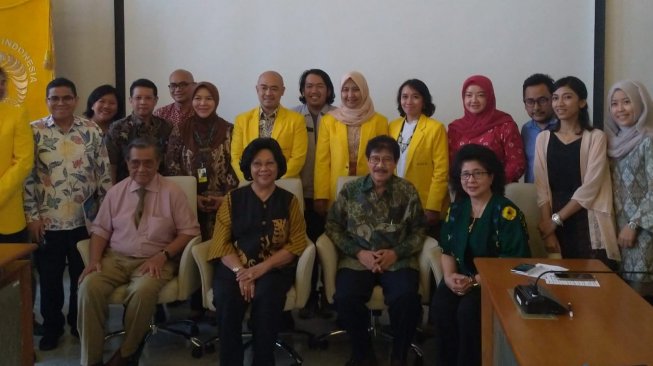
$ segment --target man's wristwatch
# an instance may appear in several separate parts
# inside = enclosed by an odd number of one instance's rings
[[[552,213],[551,219],[556,225],[561,227],[563,226],[563,222],[559,214],[558,213],[554,213],[553,215]]]
[[[629,221],[627,224],[628,227],[632,230],[637,230],[638,226],[634,221]]]
[[[162,249],[161,252],[162,253],[165,255],[166,259],[167,260],[171,260],[172,258],[170,254],[166,249]]]
[[[239,266],[235,266],[237,267],[234,267],[231,269],[234,274],[236,274],[243,268]]]

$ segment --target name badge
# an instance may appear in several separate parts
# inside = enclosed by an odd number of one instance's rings
[[[197,171],[198,183],[206,183],[208,182],[207,173],[207,169],[203,167],[202,168],[198,168]]]

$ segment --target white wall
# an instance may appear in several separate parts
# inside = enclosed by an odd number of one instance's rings
[[[103,83],[114,83],[114,53],[113,2],[102,0],[57,0],[52,2],[57,62],[56,75],[70,77],[78,86],[83,102],[94,87]],[[626,78],[641,80],[653,92],[653,49],[650,45],[650,38],[653,33],[653,0],[630,0],[626,1],[607,1],[606,48],[606,91],[614,81]],[[427,81],[435,97],[438,108],[435,115],[445,123],[462,112],[458,96],[461,82],[465,75],[477,70],[457,70],[456,58],[438,51],[438,57],[422,61],[431,67],[411,75]],[[386,64],[389,71],[380,76],[367,72],[361,65],[360,70],[367,73],[377,105],[390,117],[396,113],[390,99],[395,89],[381,92],[378,87],[382,79],[390,78],[390,84],[397,84],[407,77],[401,70],[401,61],[419,56],[421,47],[432,47],[439,50],[440,45],[425,41],[423,35],[416,34],[404,40],[405,45],[413,45],[416,54],[398,55],[392,47],[380,55],[373,55],[374,64]],[[215,63],[208,70],[196,70],[197,78],[206,78],[219,84],[225,97],[220,110],[231,109],[229,119],[239,110],[227,106],[238,101],[231,91],[242,89],[242,106],[250,106],[256,103],[253,87],[257,75],[242,75],[238,85],[223,85],[222,76],[226,73],[223,65]],[[297,95],[295,84],[301,70],[308,67],[326,67],[330,57],[322,58],[308,44],[297,48],[312,55],[314,61],[299,65],[286,75],[287,91],[283,103],[294,106]],[[183,60],[156,60],[163,65],[157,74],[144,73],[154,79],[161,88],[165,89],[168,70],[186,64],[192,67],[199,59],[207,57],[201,44],[194,42],[181,42],[191,44],[193,49],[201,51],[183,55]],[[492,71],[491,76],[497,85],[498,103],[501,108],[507,109],[508,100],[517,101],[509,110],[518,122],[525,120],[519,101],[520,85],[504,85]],[[320,33],[327,33],[338,27],[349,28],[352,39],[357,37],[356,22],[350,19],[346,22],[336,16],[321,16],[313,24],[305,19],[301,21],[305,26],[318,29]],[[520,60],[534,48],[543,48],[535,37],[524,41],[524,36],[512,30],[507,35],[519,42],[527,42],[523,50],[513,55],[513,63],[500,66],[508,71],[520,76],[531,71],[518,69]],[[228,12],[224,15],[215,15],[224,11],[211,8],[206,17],[214,23],[223,16],[238,18],[243,24],[257,21],[257,14]],[[166,1],[162,12],[175,15],[175,25],[187,24],[177,2]],[[420,22],[430,24],[439,32],[455,33],[453,29],[445,29],[435,20],[443,15],[431,14],[419,21],[410,19],[405,23]],[[566,43],[566,35],[555,29],[549,29],[541,32],[541,39]],[[390,14],[389,18],[381,22],[389,29],[396,29],[405,25]],[[452,72],[458,80],[444,86],[436,75]],[[571,66],[582,69],[584,74],[591,73],[593,64],[577,61]],[[159,48],[174,48],[180,45],[180,41],[155,42]],[[459,12],[470,11],[478,2],[466,1]],[[475,32],[464,27],[462,20],[458,31],[478,36],[478,26]],[[269,29],[275,16],[271,14],[260,21]],[[252,45],[240,42],[238,48],[249,53],[254,49]],[[328,70],[336,83],[344,70]],[[231,37],[239,37],[235,29],[219,32]],[[166,91],[162,90],[162,104],[170,101]],[[532,0],[524,1],[530,9],[538,8]],[[264,32],[261,43],[274,36]],[[306,28],[295,26],[296,32],[304,32]],[[216,45],[216,52],[224,50],[223,45]],[[194,19],[192,23],[201,24],[204,19]],[[196,26],[195,33],[207,33]],[[138,4],[146,4],[151,1],[139,0]],[[518,17],[518,11],[510,11],[513,16]],[[218,37],[217,33],[209,33],[209,37]],[[334,7],[342,2],[330,2]],[[542,14],[544,19],[554,14]],[[563,73],[553,73],[556,78]],[[549,61],[556,57],[551,53]],[[137,1],[126,1],[128,5]],[[360,64],[351,63],[353,68]],[[271,69],[276,65],[269,63]]]
[[[68,78],[75,82],[80,99],[77,109],[79,115],[85,110],[87,97],[93,89],[102,84],[108,84],[115,85],[115,71],[113,1],[99,0],[51,0],[56,63],[55,70],[55,76]]]
[[[629,0],[627,1],[607,1],[606,40],[606,65],[605,86],[606,94],[613,83],[625,79],[630,79],[642,81],[649,91],[653,93],[653,49],[651,37],[653,36],[653,1],[647,0]],[[609,106],[606,102],[606,114]]]
[[[298,104],[297,80],[303,69],[321,67],[330,74],[338,90],[341,75],[350,70],[359,70],[367,77],[376,109],[390,118],[397,117],[395,97],[398,86],[406,79],[416,77],[425,81],[434,96],[437,107],[435,117],[446,123],[462,115],[461,88],[464,78],[480,72],[494,81],[498,107],[512,114],[518,122],[526,119],[522,103],[521,84],[533,72],[546,72],[555,77],[577,75],[592,89],[594,1],[542,0],[504,0],[500,2],[481,0],[452,1],[448,0],[340,0],[320,1],[288,0],[273,2],[266,0],[229,1],[193,0],[169,0],[164,3],[156,0],[125,1],[127,84],[139,77],[151,78],[162,89],[160,105],[170,101],[165,88],[169,71],[181,67],[192,70],[197,80],[208,80],[218,84],[221,94],[219,113],[232,122],[234,115],[258,105],[254,87],[259,73],[268,69],[277,70],[284,76],[287,88],[282,103],[288,107]]]

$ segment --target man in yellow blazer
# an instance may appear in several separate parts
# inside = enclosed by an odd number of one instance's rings
[[[287,163],[287,172],[282,178],[298,177],[303,167],[306,158],[308,138],[304,117],[300,114],[281,106],[280,101],[285,91],[282,75],[274,71],[266,71],[260,75],[256,87],[260,106],[237,116],[234,125],[231,146],[231,165],[241,181],[245,179],[239,166],[243,150],[254,139],[260,137],[272,137],[279,143]]]
[[[0,243],[27,242],[28,239],[25,216],[23,212],[23,187],[25,179],[32,169],[34,161],[34,144],[32,132],[24,109],[7,103],[0,102],[0,149],[0,218]],[[4,99],[6,92],[7,73],[0,67],[0,101]]]

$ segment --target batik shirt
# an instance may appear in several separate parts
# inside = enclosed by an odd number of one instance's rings
[[[146,124],[133,114],[112,124],[105,138],[110,163],[117,166],[117,182],[129,176],[124,154],[124,150],[133,139],[148,136],[154,138],[158,143],[164,157],[168,141],[172,129],[172,124],[165,120],[158,117],[152,116],[149,124]],[[162,160],[158,173],[165,174],[165,166],[164,159],[160,159]]]
[[[50,116],[31,123],[35,148],[35,162],[33,170],[25,182],[24,201],[25,214],[28,222],[42,219],[46,230],[68,230],[86,225],[83,207],[84,201],[96,194],[102,199],[111,184],[107,151],[102,141],[100,129],[95,123],[76,116],[70,130],[65,132],[55,124]]]
[[[184,121],[185,121],[194,115],[194,109],[190,108],[188,112],[184,113],[179,106],[175,102],[170,104],[162,107],[155,110],[153,114],[155,116],[163,119],[169,122],[174,126],[179,124]]]
[[[338,249],[339,257],[338,268],[348,268],[356,270],[367,270],[355,256],[362,250],[394,249],[398,259],[389,269],[390,271],[405,268],[419,269],[418,256],[422,248],[425,236],[425,218],[418,194],[412,183],[393,175],[387,183],[385,191],[380,195],[376,193],[372,178],[368,175],[345,184],[329,212],[325,228],[326,233]]]

